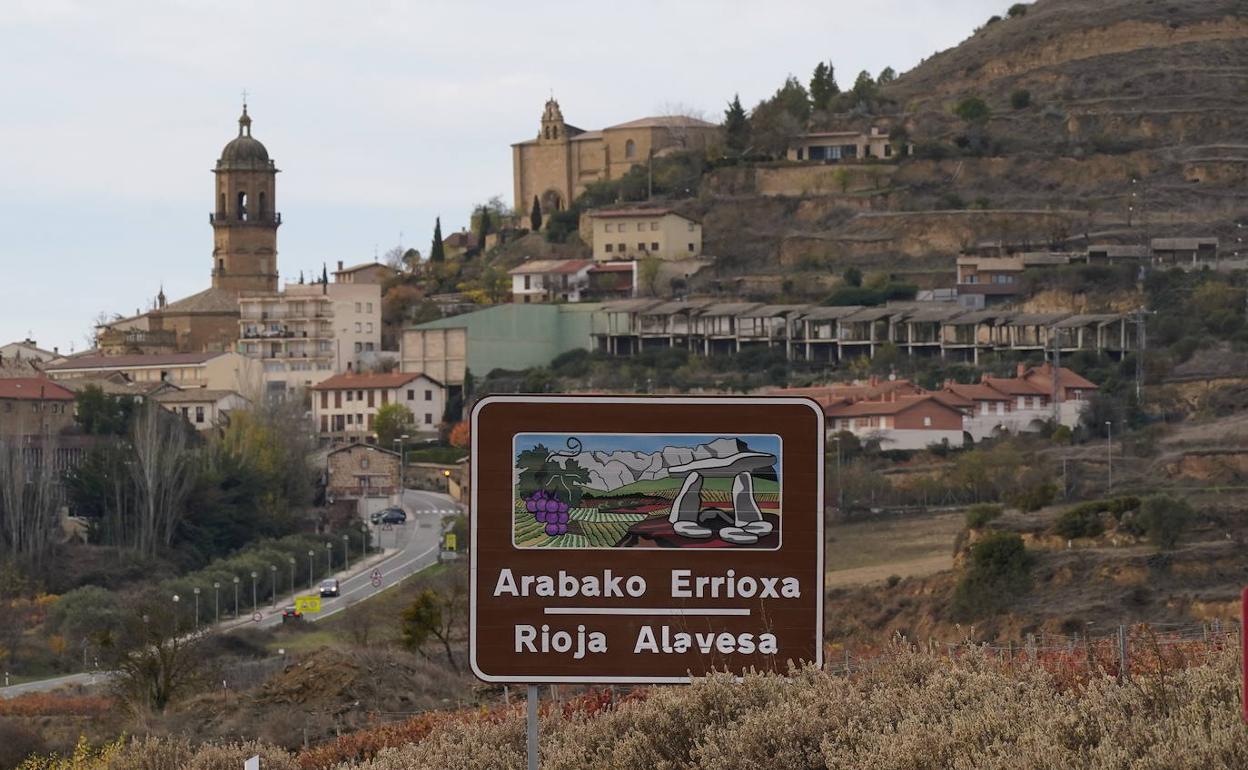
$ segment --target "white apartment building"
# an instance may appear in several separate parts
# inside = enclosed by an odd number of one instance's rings
[[[511,270],[513,302],[521,303],[544,302],[580,302],[582,293],[589,287],[589,271],[595,264],[589,260],[531,260]]]
[[[261,361],[267,393],[282,393],[311,387],[338,373],[358,371],[381,350],[381,285],[369,283],[332,283],[328,284],[287,284],[284,291],[274,294],[239,297],[240,327],[238,351],[244,355]]]
[[[340,373],[312,386],[313,419],[322,438],[337,441],[376,441],[374,423],[378,409],[389,404],[400,404],[411,412],[413,421],[412,430],[418,434],[435,433],[444,413],[447,392],[441,383],[420,373]]]

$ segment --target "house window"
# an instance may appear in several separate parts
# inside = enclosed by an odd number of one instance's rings
[[[649,229],[652,231],[658,231],[659,229],[659,223],[657,222],[651,222],[650,225]]]
[[[353,401],[354,391],[352,391],[348,390],[347,392],[346,390],[346,401],[349,402]]]
[[[329,420],[328,415],[321,415],[320,422],[320,429],[323,434],[329,432]]]
[[[367,333],[372,333],[373,331],[373,323],[371,322],[367,322],[366,325],[366,329],[365,329]]]
[[[363,469],[367,469],[369,466],[369,459],[366,455],[360,458],[360,467]]]
[[[349,425],[353,425],[354,423],[354,416],[351,414],[347,414],[346,417],[346,424]]]
[[[688,243],[687,245],[688,251],[692,253],[693,252],[695,251],[695,247],[694,243]]]
[[[614,226],[612,223],[605,223],[604,230],[606,232],[613,232]]]
[[[374,350],[374,343],[370,342],[366,342],[368,343],[365,343],[365,350],[370,352]]]
[[[355,332],[357,333],[361,333],[362,331],[362,323],[360,322],[356,322],[355,325]]]
[[[531,276],[525,274],[523,283],[525,291],[531,289]]]
[[[608,253],[612,253],[613,251],[613,244],[608,243],[606,244],[605,245],[605,252]]]
[[[204,407],[200,406],[196,406],[196,411],[195,422],[198,424],[202,424],[204,421]]]
[[[656,242],[652,242],[651,245],[651,250],[655,252],[659,251],[659,244]]]
[[[929,416],[925,416],[923,419],[923,423],[924,427],[932,427],[932,418]]]
[[[357,354],[358,353],[362,352],[362,343],[358,341],[354,343],[354,350]]]
[[[334,408],[342,408],[342,391],[335,391],[334,396]]]
[[[645,243],[639,242],[637,246],[638,251],[643,251],[643,253],[646,249]]]
[[[626,245],[623,243],[619,243],[618,246],[618,251],[623,254],[626,250]]]
[[[356,400],[361,402],[365,399],[363,394],[364,392],[362,389],[356,391]]]
[[[433,401],[433,394],[432,390],[426,389],[424,393],[426,401]]]
[[[625,142],[625,159],[633,159],[636,155],[636,147],[635,143],[631,138]]]
[[[354,309],[357,314],[362,312],[362,305],[359,301],[354,304]]]
[[[368,406],[371,408],[375,406],[375,390],[368,390]]]
[[[374,313],[373,312],[373,303],[369,302],[366,305],[366,312],[370,314]]]
[[[428,413],[424,413],[424,423],[427,425],[431,425],[433,421],[432,414]]]

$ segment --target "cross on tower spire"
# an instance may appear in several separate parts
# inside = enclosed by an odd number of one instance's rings
[[[239,119],[239,137],[245,134],[250,137],[250,130],[251,120],[247,111],[247,99],[248,93],[246,89],[242,90],[243,107],[242,114]]]

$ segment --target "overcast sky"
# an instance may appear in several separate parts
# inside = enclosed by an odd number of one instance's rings
[[[882,0],[595,2],[412,2],[0,0],[0,344],[32,334],[42,346],[81,349],[92,319],[100,311],[128,313],[148,305],[162,283],[171,300],[206,288],[210,281],[212,167],[224,144],[236,135],[242,90],[247,89],[254,134],[278,164],[279,266],[284,281],[334,261],[365,262],[400,241],[427,254],[434,216],[442,216],[444,233],[465,226],[472,205],[499,193],[512,204],[510,143],[536,136],[543,102],[553,91],[568,122],[588,130],[662,112],[672,104],[689,105],[716,122],[735,91],[748,108],[776,90],[789,72],[806,81],[818,60],[832,59],[843,88],[862,70],[908,69],[933,52],[956,45],[989,16],[1009,6],[1005,0]]]

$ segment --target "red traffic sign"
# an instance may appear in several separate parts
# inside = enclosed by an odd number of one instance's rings
[[[381,580],[382,574],[379,568],[375,568],[371,574],[371,579],[377,581]]]
[[[492,682],[680,683],[712,671],[787,670],[790,661],[822,664],[824,420],[819,404],[804,398],[745,398],[530,396],[488,396],[472,412],[470,576],[470,664],[477,677]]]
[[[370,581],[374,588],[379,588],[382,584],[382,580],[380,576],[373,576]]]
[[[261,612],[257,611],[253,613],[252,618],[253,622],[261,622],[263,617]]]

